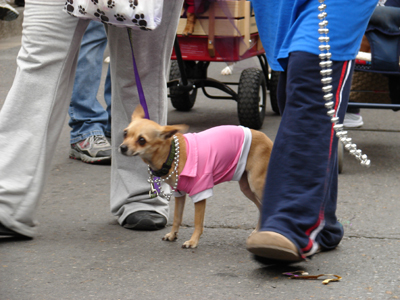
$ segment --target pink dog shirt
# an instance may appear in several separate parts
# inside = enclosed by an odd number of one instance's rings
[[[177,191],[173,192],[175,196],[182,196],[187,193],[192,198],[193,202],[197,202],[213,196],[213,185],[232,180],[237,181],[241,178],[246,166],[247,158],[251,143],[251,133],[250,129],[240,126],[218,126],[199,133],[189,133],[184,135],[186,144],[187,156],[186,164],[182,172],[179,176]]]

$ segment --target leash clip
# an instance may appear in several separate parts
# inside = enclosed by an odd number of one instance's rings
[[[152,198],[156,198],[159,194],[156,188],[153,187],[155,186],[151,183],[150,182],[150,186],[149,197]]]
[[[155,197],[159,196],[159,191],[155,188],[154,184],[158,184],[153,180],[153,178],[151,175],[149,179],[148,180],[148,181],[150,185],[149,196],[151,198],[157,198]],[[150,174],[150,169],[149,172]]]

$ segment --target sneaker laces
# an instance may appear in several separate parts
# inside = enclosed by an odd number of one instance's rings
[[[97,135],[93,137],[93,140],[94,144],[98,145],[102,145],[109,144],[106,138],[104,137],[106,136]]]

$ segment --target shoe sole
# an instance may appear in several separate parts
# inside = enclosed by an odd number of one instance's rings
[[[342,125],[346,128],[358,128],[363,126],[364,125],[363,121],[362,123],[350,124],[352,123],[348,124],[344,124]]]
[[[135,215],[129,215],[125,220],[122,225],[125,228],[135,230],[151,231],[158,230],[164,228],[168,220],[163,216],[157,213],[142,212],[138,211]]]
[[[111,156],[101,157],[91,157],[89,156],[72,149],[70,149],[69,157],[72,159],[80,160],[83,162],[91,164],[110,164],[111,162]]]
[[[358,128],[364,125],[363,119],[362,118],[355,120],[350,118],[346,119],[346,117],[343,122],[343,126],[346,128]]]
[[[7,239],[8,241],[13,240],[30,240],[33,238],[21,234],[7,228],[3,225],[0,222],[0,239]]]
[[[267,261],[271,261],[275,263],[290,263],[299,262],[303,260],[303,259],[299,254],[295,245],[288,239],[284,236],[278,233],[268,231],[262,232],[253,231],[247,240],[246,245],[247,250],[252,253],[257,257],[261,257],[262,259]]]
[[[276,246],[267,246],[263,247],[260,246],[256,247],[247,247],[247,250],[252,253],[257,257],[259,257],[260,258],[255,260],[269,260],[272,262],[292,263],[299,262],[303,260],[298,254],[288,249]]]
[[[19,14],[16,13],[11,10],[10,10],[6,8],[2,8],[1,10],[0,8],[0,15],[2,15],[2,19],[1,17],[0,20],[7,21],[12,21],[18,18]],[[7,10],[7,12],[3,15],[1,11],[2,10]]]
[[[153,231],[161,229],[165,227],[165,225],[163,226],[159,226],[154,222],[151,220],[147,219],[143,219],[141,220],[135,224],[124,224],[123,227],[127,229],[139,230],[146,231]]]
[[[153,231],[161,229],[165,227],[166,226],[160,227],[155,224],[155,223],[150,220],[142,220],[135,224],[125,224],[123,227],[127,229],[139,230],[146,231]]]

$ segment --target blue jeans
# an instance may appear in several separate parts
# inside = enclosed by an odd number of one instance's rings
[[[107,45],[107,36],[105,30],[104,25],[98,22],[91,21],[82,39],[79,55],[72,96],[69,111],[70,120],[69,125],[72,129],[70,135],[70,143],[72,144],[94,135],[100,135],[111,136],[111,89],[110,70],[109,67],[104,88],[104,97],[107,107],[105,110],[97,99],[97,95],[101,80],[104,52]]]

